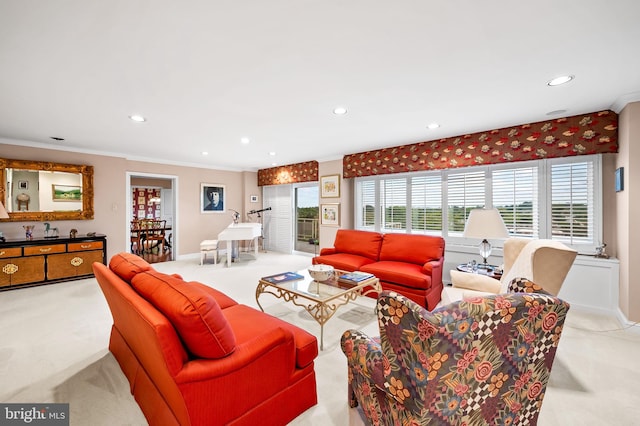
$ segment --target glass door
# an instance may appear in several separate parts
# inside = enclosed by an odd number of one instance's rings
[[[316,182],[308,184],[294,184],[295,210],[294,237],[294,250],[300,252],[313,254],[317,254],[319,234],[319,188]]]

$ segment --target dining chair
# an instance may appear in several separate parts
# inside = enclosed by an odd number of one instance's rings
[[[130,235],[131,253],[140,254],[142,249],[141,244],[141,239],[142,235],[141,228],[141,221],[136,218],[131,221],[130,228]]]
[[[158,254],[163,253],[165,248],[165,240],[166,220],[148,220],[148,224],[144,243],[149,251],[152,252],[154,248],[158,248]]]

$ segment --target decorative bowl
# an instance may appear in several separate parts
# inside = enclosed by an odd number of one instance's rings
[[[311,277],[316,281],[325,281],[329,279],[333,276],[334,272],[334,267],[330,265],[320,264],[309,266],[308,270]]]

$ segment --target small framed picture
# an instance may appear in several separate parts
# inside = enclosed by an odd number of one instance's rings
[[[201,183],[200,197],[201,213],[224,213],[226,204],[226,190],[225,185],[215,184]]]
[[[82,200],[82,191],[80,186],[62,185],[52,184],[52,201],[68,201],[73,202]]]
[[[257,203],[258,201],[258,196],[256,195],[251,195],[250,198],[250,202],[253,203]]]
[[[321,190],[321,198],[335,198],[340,197],[340,175],[328,175],[320,178]]]
[[[625,168],[621,167],[616,169],[615,174],[615,190],[616,192],[620,192],[624,190],[624,169]]]
[[[328,226],[340,226],[340,205],[337,203],[333,204],[321,204],[320,208],[321,212],[320,224]]]
[[[20,181],[22,180],[18,181],[18,189],[23,190],[28,190],[28,181]]]

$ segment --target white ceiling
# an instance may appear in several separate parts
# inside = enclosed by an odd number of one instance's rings
[[[525,3],[511,0],[323,0],[108,0],[0,0],[0,136],[26,145],[124,156],[128,158],[236,170],[251,170],[311,160],[332,160],[350,153],[429,140],[606,109],[618,111],[629,101],[640,100],[640,0],[539,0]],[[576,79],[565,86],[547,87],[545,82],[561,74],[574,74]],[[143,114],[149,121],[139,124],[128,120],[129,114]],[[348,114],[338,117],[331,112],[338,105],[348,107]],[[432,121],[442,124],[436,131],[425,128]],[[241,137],[250,137],[250,144],[240,144]],[[558,109],[566,112],[547,116]],[[63,137],[58,143],[49,137]]]

